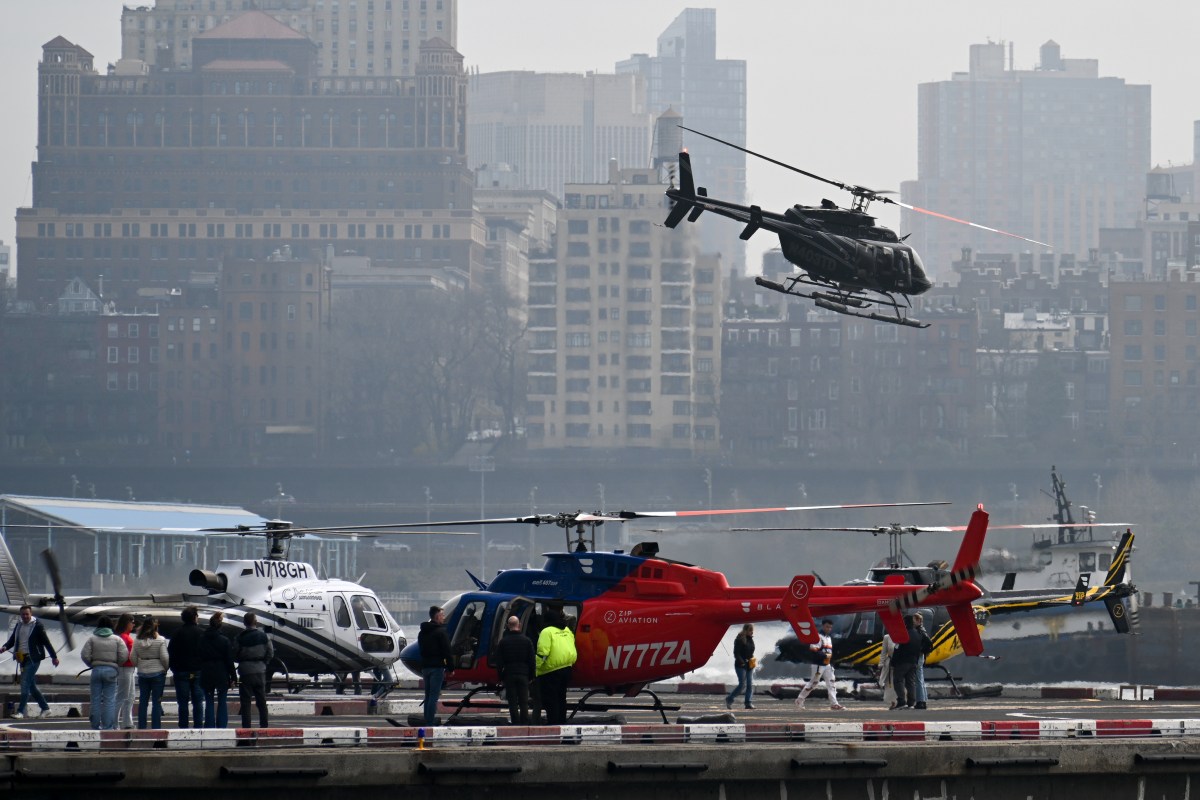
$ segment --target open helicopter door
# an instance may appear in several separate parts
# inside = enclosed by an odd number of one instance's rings
[[[341,645],[355,650],[359,648],[348,601],[345,595],[335,592],[328,595],[331,615],[333,621],[332,632],[333,638]]]
[[[473,598],[468,595],[463,597],[461,604],[462,614],[456,622],[451,637],[451,648],[456,669],[471,669],[475,664],[477,658],[481,655],[480,646],[487,622],[495,618],[495,607],[488,609],[486,600],[479,597]]]

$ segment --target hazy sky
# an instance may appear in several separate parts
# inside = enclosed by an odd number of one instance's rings
[[[1192,122],[1200,117],[1200,88],[1194,58],[1194,33],[1200,29],[1200,3],[1178,0],[1148,5],[1121,0],[1005,0],[991,3],[933,0],[917,3],[720,0],[694,4],[718,8],[718,57],[748,60],[748,146],[828,178],[897,190],[901,181],[916,177],[916,84],[944,79],[967,68],[969,44],[990,41],[1013,41],[1016,68],[1035,67],[1039,46],[1050,38],[1060,43],[1063,57],[1098,59],[1101,74],[1153,86],[1152,163],[1189,163],[1192,159]],[[656,37],[687,4],[644,0],[459,0],[459,48],[468,64],[481,70],[612,71],[614,62],[636,52],[654,53]],[[14,242],[14,208],[30,203],[29,166],[36,156],[36,67],[42,44],[60,34],[94,53],[99,68],[119,57],[121,0],[0,0],[0,64],[6,77],[0,90],[5,121],[0,131],[0,241]],[[748,180],[752,200],[767,208],[817,201],[833,189],[751,159]],[[896,227],[899,213],[883,209],[880,220]]]

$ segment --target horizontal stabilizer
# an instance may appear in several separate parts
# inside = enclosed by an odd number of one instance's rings
[[[688,215],[688,222],[695,222],[700,216],[703,213],[704,209],[702,206],[696,205],[691,209],[691,213]]]
[[[980,656],[983,651],[983,645],[975,617],[975,613],[970,603],[957,603],[946,606],[957,636],[966,656]]]
[[[798,639],[805,644],[816,644],[819,640],[816,625],[808,603],[815,580],[813,575],[799,575],[794,578],[785,592],[781,605],[785,619],[790,623]]]

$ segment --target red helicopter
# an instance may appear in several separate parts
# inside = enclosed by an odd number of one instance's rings
[[[986,535],[988,516],[981,506],[972,516],[951,571],[934,584],[919,586],[903,583],[903,576],[870,586],[816,586],[813,574],[797,574],[787,586],[731,587],[722,573],[660,557],[656,542],[642,542],[628,551],[594,552],[596,525],[637,519],[839,508],[881,507],[894,504],[853,505],[700,511],[581,513],[435,523],[431,526],[499,524],[555,524],[566,531],[568,552],[549,553],[543,569],[513,569],[500,572],[489,584],[473,577],[477,590],[458,595],[443,606],[457,666],[448,679],[457,684],[477,684],[459,708],[469,705],[471,694],[500,684],[490,657],[509,616],[518,616],[527,635],[536,638],[547,610],[562,610],[575,633],[578,655],[570,685],[589,690],[576,708],[582,708],[594,693],[633,695],[648,691],[661,714],[661,702],[646,685],[688,673],[706,663],[730,627],[742,623],[787,620],[802,642],[817,642],[817,617],[866,611],[877,612],[896,642],[908,641],[901,612],[917,606],[946,606],[967,655],[979,655],[983,648],[970,604],[984,593],[972,580]],[[420,653],[415,643],[404,648],[399,659],[413,672],[420,675]],[[427,522],[410,526],[431,527]]]

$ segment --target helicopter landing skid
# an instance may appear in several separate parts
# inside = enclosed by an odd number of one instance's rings
[[[447,725],[462,712],[470,708],[495,710],[500,709],[507,713],[507,705],[496,701],[472,702],[472,698],[481,691],[489,691],[499,695],[499,686],[485,684],[471,688],[455,705],[455,709],[446,721]]]
[[[815,281],[807,276],[800,276],[787,279],[786,285],[760,277],[754,279],[757,285],[785,294],[813,300],[817,307],[845,315],[916,328],[927,328],[931,324],[907,317],[907,310],[911,307],[906,296],[903,305],[888,292],[879,292],[880,298],[838,288],[826,283]],[[892,315],[863,310],[873,306],[891,308]],[[798,285],[818,287],[811,291],[800,291]]]
[[[660,714],[663,724],[669,724],[666,714],[667,711],[678,711],[681,707],[677,705],[664,705],[659,695],[650,689],[642,688],[634,697],[646,694],[653,698],[653,703],[649,705],[642,703],[610,703],[606,702],[594,703],[588,702],[591,697],[598,694],[610,694],[607,690],[599,689],[590,690],[577,702],[568,716],[568,720],[573,719],[578,712],[593,712],[604,713],[616,710],[651,710]]]

